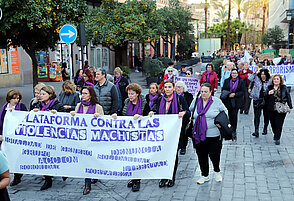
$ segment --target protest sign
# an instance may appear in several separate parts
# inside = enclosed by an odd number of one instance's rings
[[[188,92],[192,94],[194,98],[196,97],[199,91],[200,87],[200,80],[198,78],[192,77],[182,77],[178,76],[180,77],[175,77],[175,83],[179,81],[183,81],[186,85],[188,90]]]
[[[287,56],[289,53],[289,49],[280,49],[279,51],[279,55],[283,56]]]
[[[83,178],[110,179],[172,179],[173,172],[178,143],[182,122],[178,115],[154,115],[152,118],[148,117],[142,117],[136,120],[131,117],[118,117],[116,120],[109,116],[100,116],[96,118],[89,114],[76,114],[74,117],[67,113],[33,112],[14,111],[6,113],[4,124],[4,132],[2,148],[7,157],[11,172],[17,173],[43,175],[60,176]]]
[[[261,62],[266,59],[271,60],[275,59],[274,58],[274,53],[270,52],[272,53],[267,53],[259,54],[258,57],[259,61]]]

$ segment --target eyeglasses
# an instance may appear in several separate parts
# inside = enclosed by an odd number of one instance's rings
[[[176,86],[176,88],[183,88],[183,86]]]
[[[191,75],[191,73],[187,73],[187,75]]]
[[[200,93],[208,93],[210,91],[200,91]]]
[[[171,70],[167,71],[170,72],[174,72]]]

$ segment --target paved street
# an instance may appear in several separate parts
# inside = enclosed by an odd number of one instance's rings
[[[193,200],[202,201],[206,200],[213,201],[219,200],[224,201],[261,200],[284,201],[294,201],[294,137],[293,132],[294,128],[293,121],[294,117],[293,113],[287,115],[283,132],[280,146],[276,146],[273,141],[273,136],[270,129],[268,135],[256,139],[250,135],[254,131],[253,124],[253,111],[251,107],[249,115],[239,115],[237,142],[224,141],[221,158],[221,170],[223,177],[223,183],[218,183],[214,180],[213,168],[210,175],[211,181],[200,186],[196,182],[200,174],[200,170],[195,152],[190,141],[189,143],[186,155],[179,155],[179,165],[176,178],[175,186],[171,188],[164,188],[160,189],[158,186],[158,180],[142,180],[141,185],[141,191],[132,193],[131,189],[126,187],[127,181],[112,181],[102,180],[92,186],[92,190],[89,195],[83,196],[82,192],[84,184],[84,179],[77,179],[69,178],[64,182],[61,177],[54,177],[53,182],[53,187],[45,191],[39,190],[43,183],[42,176],[25,175],[18,186],[8,188],[12,201],[52,200],[65,201],[83,200],[88,201],[105,200],[109,201],[114,200],[148,200],[152,201],[163,200],[180,200],[191,201]],[[29,98],[27,96],[32,94],[30,85],[20,88],[24,95],[24,102],[28,103]],[[140,73],[131,73],[131,81],[144,84],[144,79]],[[1,105],[7,91],[2,88],[0,94]],[[57,86],[61,83],[53,83]],[[146,93],[147,89],[142,92]],[[215,96],[219,96],[218,92]]]

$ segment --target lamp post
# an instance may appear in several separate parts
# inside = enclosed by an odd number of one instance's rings
[[[292,10],[287,10],[286,14],[288,23],[288,40],[287,49],[290,49],[290,46],[289,48],[290,44],[290,25],[292,17]]]

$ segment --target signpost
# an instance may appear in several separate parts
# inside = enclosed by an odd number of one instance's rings
[[[74,25],[66,24],[60,30],[60,34],[59,32],[60,38],[60,40],[65,43],[67,43],[69,44],[69,54],[70,62],[69,60],[70,74],[70,79],[72,82],[72,61],[71,48],[71,44],[68,43],[73,43],[76,40],[77,36],[77,30],[75,26]]]

